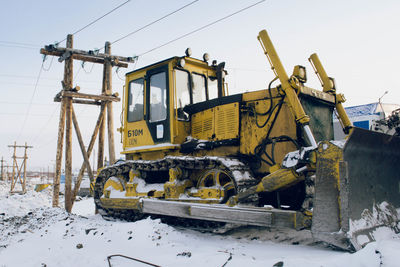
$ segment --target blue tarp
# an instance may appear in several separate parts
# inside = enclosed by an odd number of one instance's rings
[[[372,103],[370,104],[362,105],[349,107],[345,108],[346,112],[350,118],[355,117],[362,116],[379,114],[376,111],[378,103]]]

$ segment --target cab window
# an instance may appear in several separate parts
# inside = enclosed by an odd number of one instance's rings
[[[208,77],[208,92],[209,100],[216,98],[218,98],[218,91],[217,78],[215,77]]]
[[[196,103],[201,102],[206,100],[206,88],[205,83],[206,85],[206,81],[205,76],[194,73],[192,75],[193,82],[192,85],[193,99],[193,103]]]
[[[129,122],[139,121],[144,119],[144,80],[145,79],[142,78],[131,81],[129,84],[128,109],[127,116],[128,123]]]
[[[166,76],[166,72],[161,72],[150,76],[150,108],[149,121],[154,122],[161,121],[166,119],[167,111],[167,101]]]
[[[189,74],[188,72],[176,69],[175,72],[176,100],[177,102],[175,107],[177,108],[177,113],[178,119],[187,120],[189,118],[188,114],[183,111],[183,109],[185,106],[190,104],[190,91]]]

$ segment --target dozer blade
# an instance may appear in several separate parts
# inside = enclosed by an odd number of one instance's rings
[[[347,250],[359,250],[368,243],[376,239],[379,228],[399,233],[400,189],[400,138],[355,127],[345,143],[335,142],[323,142],[319,144],[317,156],[318,160],[315,187],[315,192],[312,229],[313,236],[317,239]]]

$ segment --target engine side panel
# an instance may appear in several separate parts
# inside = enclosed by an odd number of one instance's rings
[[[238,138],[239,136],[239,102],[219,106],[196,113],[192,115],[192,130],[191,134],[194,138],[202,140],[214,140],[214,141]]]

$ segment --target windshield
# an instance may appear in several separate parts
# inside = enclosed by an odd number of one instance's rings
[[[209,100],[213,99],[218,97],[218,90],[217,79],[214,77],[208,77],[208,92]]]
[[[192,77],[193,77],[193,85],[192,89],[193,93],[193,103],[196,103],[201,102],[206,100],[206,86],[205,88],[206,81],[204,76],[199,74],[193,73]]]
[[[144,93],[144,79],[140,78],[129,83],[129,87],[128,106],[127,118],[128,122],[130,122],[139,121],[144,119]]]

